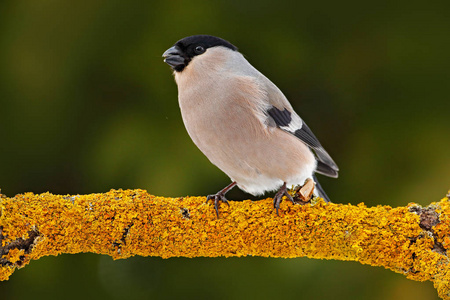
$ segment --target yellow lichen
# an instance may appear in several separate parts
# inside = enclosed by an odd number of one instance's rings
[[[282,202],[279,217],[273,210],[272,199],[257,201],[230,202],[230,206],[220,205],[221,218],[217,219],[212,205],[205,203],[205,197],[166,198],[153,196],[142,190],[112,190],[103,194],[77,195],[61,195],[25,193],[12,198],[0,197],[0,280],[6,280],[15,269],[43,256],[70,253],[90,252],[109,255],[116,259],[137,255],[146,256],[175,257],[224,256],[303,257],[359,261],[360,263],[381,266],[406,275],[410,279],[422,281],[429,280],[433,281],[441,297],[448,298],[449,288],[449,262],[446,252],[450,244],[450,213],[449,200],[445,198],[431,205],[434,213],[438,214],[439,222],[428,228],[423,224],[420,215],[421,208],[416,204],[395,208],[388,206],[368,207],[364,205],[327,204],[321,201],[306,205],[293,205],[287,201]]]

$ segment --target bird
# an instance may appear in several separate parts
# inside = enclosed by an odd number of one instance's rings
[[[254,196],[277,190],[272,202],[277,214],[284,195],[295,204],[288,191],[288,187],[302,184],[309,178],[315,181],[313,194],[329,202],[331,201],[317,180],[316,173],[337,179],[339,168],[301,117],[296,113],[288,100],[277,86],[248,62],[233,44],[221,38],[209,35],[193,35],[181,39],[163,53],[164,62],[171,67],[178,90],[178,100],[184,125],[191,139],[207,158],[230,178],[231,183],[216,193],[207,196],[207,202],[213,199],[216,213],[219,218],[219,203],[229,204],[225,194],[235,186]]]

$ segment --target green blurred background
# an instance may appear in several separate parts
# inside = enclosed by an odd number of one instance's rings
[[[229,183],[228,178],[211,164],[191,142],[182,124],[177,101],[177,90],[169,68],[160,55],[177,40],[191,34],[210,34],[222,37],[237,45],[251,63],[280,87],[341,168],[339,179],[319,179],[334,202],[358,204],[403,206],[412,201],[426,205],[443,197],[450,187],[450,98],[450,13],[446,2],[400,1],[289,1],[160,1],[118,0],[50,1],[2,1],[0,6],[0,189],[9,196],[24,192],[70,194],[104,192],[112,188],[143,188],[153,194],[167,196],[204,195],[215,192]],[[348,262],[293,259],[236,258],[232,259],[168,259],[136,257],[119,262],[93,253],[43,258],[14,273],[8,282],[0,282],[0,299],[169,299],[173,298],[204,299],[438,299],[432,284],[409,281],[402,275],[383,269]],[[244,200],[249,196],[235,189],[229,199]]]

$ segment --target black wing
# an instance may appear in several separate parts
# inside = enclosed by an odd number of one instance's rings
[[[319,141],[303,120],[294,112],[291,113],[288,109],[281,110],[273,106],[267,111],[268,117],[272,118],[277,127],[297,137],[307,145],[315,152],[318,162],[316,172],[327,176],[336,178],[338,175],[339,168],[320,143]],[[269,122],[269,124],[273,124],[273,122]]]

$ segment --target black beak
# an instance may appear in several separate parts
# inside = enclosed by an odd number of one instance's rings
[[[185,59],[182,55],[182,53],[178,47],[177,46],[173,46],[164,52],[162,56],[164,58],[164,62],[171,66],[174,70],[182,69],[184,67],[185,63]]]

